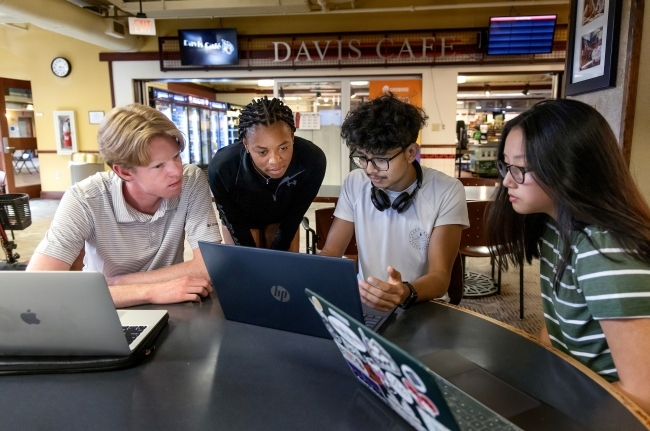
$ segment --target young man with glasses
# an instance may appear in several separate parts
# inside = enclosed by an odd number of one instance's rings
[[[458,180],[432,169],[420,166],[416,159],[419,147],[416,141],[420,130],[425,125],[427,117],[423,110],[401,101],[392,95],[385,95],[360,105],[347,116],[342,126],[342,135],[351,151],[351,161],[360,168],[352,171],[344,182],[335,212],[332,226],[321,255],[342,256],[354,233],[359,251],[359,287],[362,301],[371,307],[381,310],[388,310],[398,305],[407,308],[417,301],[446,297],[453,264],[458,252],[462,230],[469,225],[464,189]]]

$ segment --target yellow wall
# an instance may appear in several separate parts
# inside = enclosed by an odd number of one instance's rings
[[[644,13],[644,27],[642,37],[638,86],[632,144],[630,170],[647,201],[650,205],[650,104],[648,104],[648,96],[650,96],[650,82],[647,78],[650,74],[650,5],[646,5]]]
[[[103,111],[108,112],[111,108],[110,83],[107,63],[99,61],[99,53],[107,50],[96,46],[30,25],[26,31],[0,25],[0,77],[27,80],[31,81],[35,120],[35,127],[39,150],[56,150],[53,111],[62,110],[71,110],[75,112],[78,149],[82,151],[97,151],[96,137],[97,125],[89,125],[88,111]],[[40,158],[42,191],[64,191],[70,184],[70,170],[68,166],[69,156],[41,153]],[[50,64],[56,56],[63,56],[71,62],[71,74],[65,78],[58,78],[51,73]]]

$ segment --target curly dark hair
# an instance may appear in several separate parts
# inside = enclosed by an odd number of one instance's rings
[[[279,121],[282,121],[289,125],[289,126],[294,133],[296,129],[292,110],[277,98],[268,99],[266,95],[264,98],[254,100],[245,107],[241,112],[239,118],[239,137],[243,140],[246,136],[248,130],[257,125],[269,126]]]
[[[420,130],[425,126],[428,117],[422,109],[401,101],[392,92],[359,105],[355,110],[348,113],[342,125],[341,135],[352,152],[361,149],[371,154],[382,155],[395,148],[404,148],[416,141]]]

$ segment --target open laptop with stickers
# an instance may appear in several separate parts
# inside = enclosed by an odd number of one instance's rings
[[[459,430],[463,431],[478,430],[521,430],[513,424],[433,372],[407,353],[378,334],[372,331],[318,294],[306,288],[306,294],[326,327],[356,378],[417,430],[429,431],[436,430]]]
[[[200,250],[223,312],[226,319],[234,321],[326,338],[331,336],[313,312],[303,290],[307,287],[322,295],[356,318],[365,322],[367,326],[376,331],[386,324],[392,312],[382,312],[363,305],[360,298],[356,273],[353,260],[249,247],[219,244],[199,241]]]

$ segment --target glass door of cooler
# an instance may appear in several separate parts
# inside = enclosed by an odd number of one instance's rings
[[[227,111],[227,145],[231,145],[238,139],[239,135],[239,111]]]
[[[191,106],[188,108],[189,126],[188,132],[189,158],[191,164],[200,164],[201,150],[201,139],[200,108]]]
[[[172,108],[171,104],[167,102],[155,101],[155,109],[156,109],[161,112],[168,118],[173,121],[172,118]]]
[[[181,132],[186,139],[185,146],[184,150],[181,153],[181,159],[183,164],[187,164],[190,163],[190,153],[189,130],[189,123],[188,116],[187,107],[180,105],[173,104],[171,108],[171,120]]]
[[[225,138],[227,134],[227,127],[224,131],[223,127],[226,126],[225,121],[225,112],[213,110],[210,113],[210,148],[212,157],[222,147],[226,146]]]
[[[207,165],[211,159],[212,155],[211,151],[210,136],[211,129],[210,120],[210,110],[206,109],[200,109],[201,128],[200,132],[201,140],[200,138],[201,148],[201,160],[196,163],[202,165]]]

